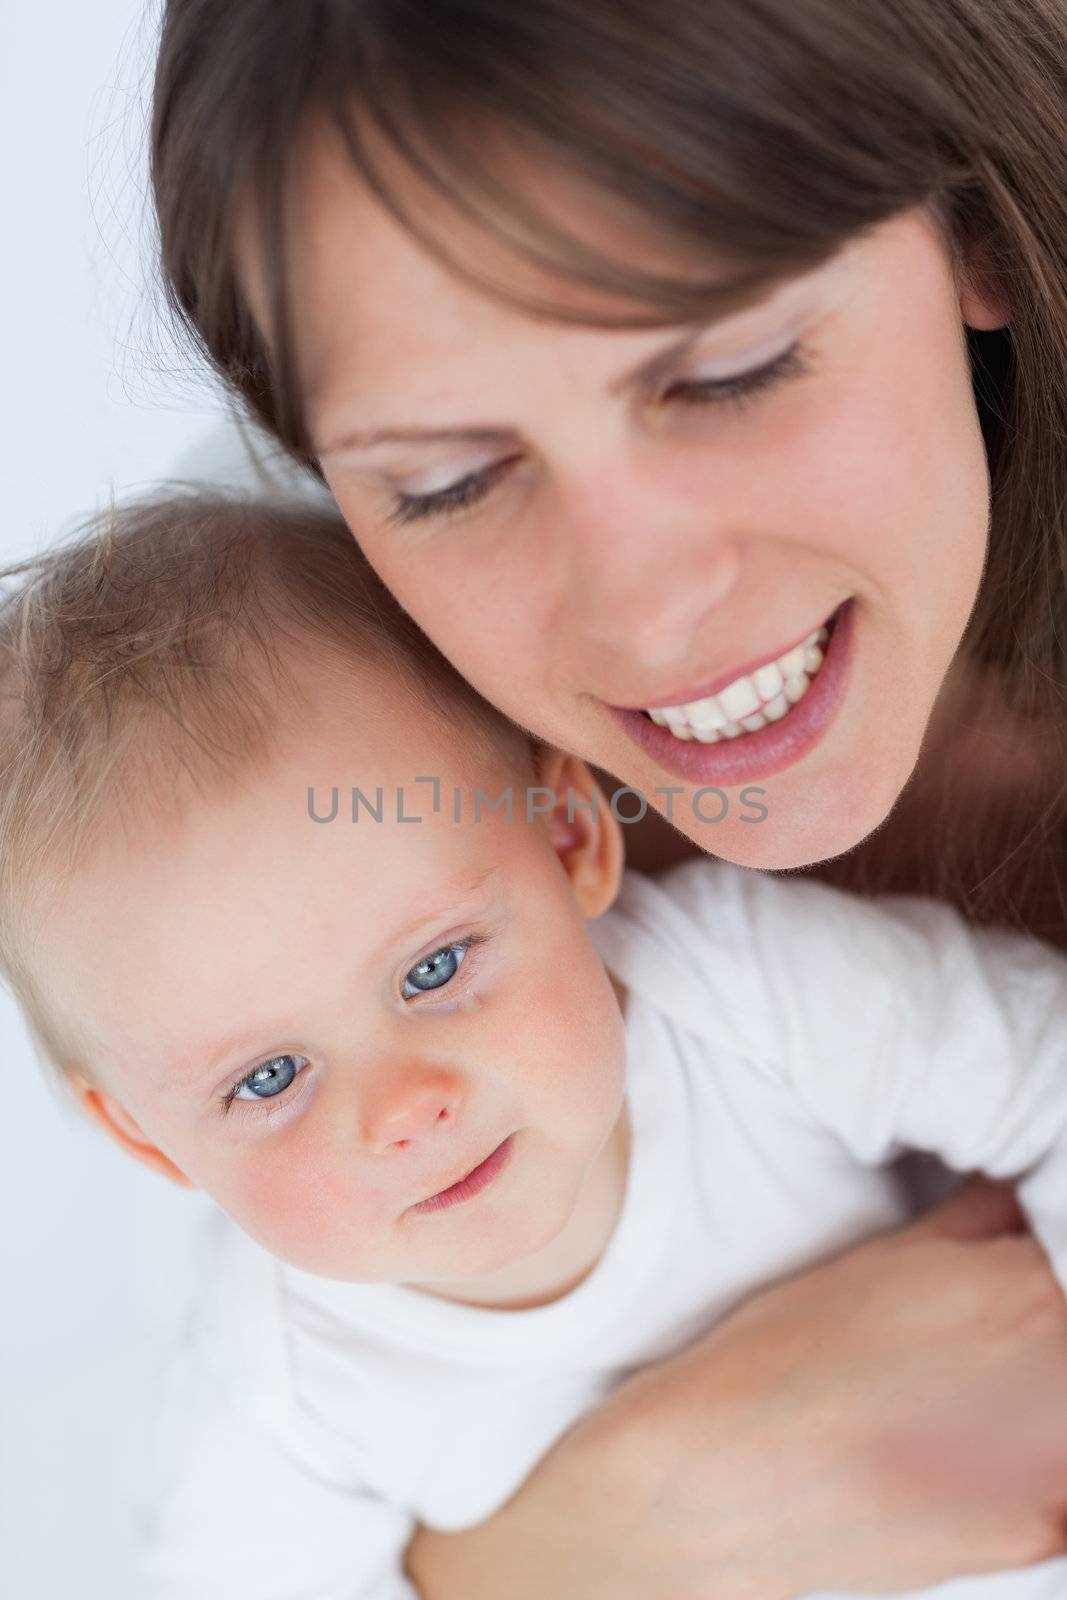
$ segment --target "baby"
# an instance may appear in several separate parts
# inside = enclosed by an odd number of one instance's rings
[[[0,960],[44,1060],[128,1154],[219,1202],[205,1235],[196,1311],[168,1382],[153,1488],[149,1594],[166,1600],[412,1600],[402,1558],[415,1524],[462,1529],[499,1508],[558,1437],[630,1371],[681,1348],[758,1286],[900,1219],[904,1208],[888,1164],[905,1146],[938,1153],[950,1166],[1021,1178],[1019,1194],[1063,1282],[1067,1269],[1067,963],[1029,940],[970,930],[949,907],[911,898],[868,904],[805,880],[781,880],[703,859],[654,880],[623,872],[621,827],[581,761],[535,744],[481,701],[399,610],[332,514],[189,497],[128,509],[28,568],[0,611]],[[1067,1594],[1067,1561],[951,1585],[952,1600]]]

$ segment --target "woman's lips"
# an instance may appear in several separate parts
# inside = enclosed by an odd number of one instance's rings
[[[427,1212],[449,1207],[471,1198],[484,1190],[503,1169],[509,1160],[512,1152],[513,1134],[503,1141],[490,1155],[463,1178],[445,1189],[414,1205],[411,1209],[416,1212]]]
[[[838,611],[824,650],[824,661],[801,700],[784,717],[757,731],[711,744],[680,740],[639,710],[607,706],[629,736],[661,767],[694,786],[732,787],[765,779],[792,766],[817,745],[838,710],[846,691],[853,650],[855,601],[850,599]]]
[[[740,678],[749,676],[806,643],[809,635],[805,635],[800,639],[796,639],[773,656],[765,654],[729,672],[722,673],[716,678],[697,687],[679,691],[666,698],[646,701],[639,706],[617,709],[657,710],[669,707],[679,707],[715,695]],[[816,630],[808,630],[814,639]]]

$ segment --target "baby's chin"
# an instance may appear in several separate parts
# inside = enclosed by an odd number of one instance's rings
[[[551,1248],[570,1219],[570,1211],[553,1225],[547,1223],[543,1209],[534,1208],[534,1213],[523,1219],[527,1226],[486,1232],[481,1238],[468,1236],[448,1266],[440,1255],[432,1267],[407,1286],[437,1297],[457,1300],[471,1305],[504,1310],[530,1308],[556,1300],[575,1286],[574,1279],[586,1276],[589,1264],[583,1262],[580,1274],[571,1274],[551,1257]]]
[[[482,1289],[494,1302],[497,1289],[505,1297],[513,1285],[519,1285],[523,1266],[557,1238],[567,1219],[548,1229],[543,1214],[517,1219],[468,1218],[461,1221],[455,1212],[427,1218],[427,1230],[437,1228],[436,1238],[427,1237],[419,1249],[412,1249],[409,1241],[392,1253],[386,1248],[374,1259],[353,1256],[341,1245],[335,1250],[310,1247],[245,1227],[236,1217],[232,1219],[253,1241],[282,1263],[307,1274],[347,1283],[403,1286],[448,1298],[467,1299],[466,1290]]]
[[[550,1247],[562,1231],[566,1217],[556,1227],[546,1228],[542,1216],[522,1218],[518,1224],[511,1218],[497,1229],[472,1227],[451,1255],[451,1260],[447,1265],[445,1251],[438,1252],[417,1286],[429,1289],[449,1284],[454,1287],[481,1285],[486,1289],[506,1293],[535,1269],[538,1256]]]

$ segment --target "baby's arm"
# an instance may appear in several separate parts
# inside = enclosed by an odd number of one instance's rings
[[[909,896],[863,901],[806,880],[782,881],[749,872],[731,881],[763,990],[778,1059],[807,1107],[861,1162],[882,1163],[904,1147],[932,1151],[957,1170],[1020,1179],[1018,1195],[1063,1285],[1067,1290],[1067,959],[1028,936],[974,929],[950,906]]]

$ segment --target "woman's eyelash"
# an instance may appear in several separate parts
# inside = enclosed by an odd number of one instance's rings
[[[773,360],[761,367],[723,379],[677,382],[664,392],[663,400],[690,406],[726,405],[741,410],[764,391],[789,378],[805,375],[810,368],[798,344],[794,344]],[[511,456],[469,475],[440,491],[425,495],[397,494],[385,520],[392,525],[403,525],[468,508],[484,498],[496,482],[518,458]]]
[[[763,392],[788,378],[805,375],[809,370],[809,366],[798,344],[794,344],[764,366],[725,379],[681,381],[668,388],[663,399],[677,398],[681,403],[694,405],[727,404],[743,410],[750,401]]]
[[[386,519],[392,525],[405,525],[421,519],[463,509],[484,497],[495,483],[519,457],[510,456],[467,476],[444,489],[428,495],[411,495],[398,492]]]

